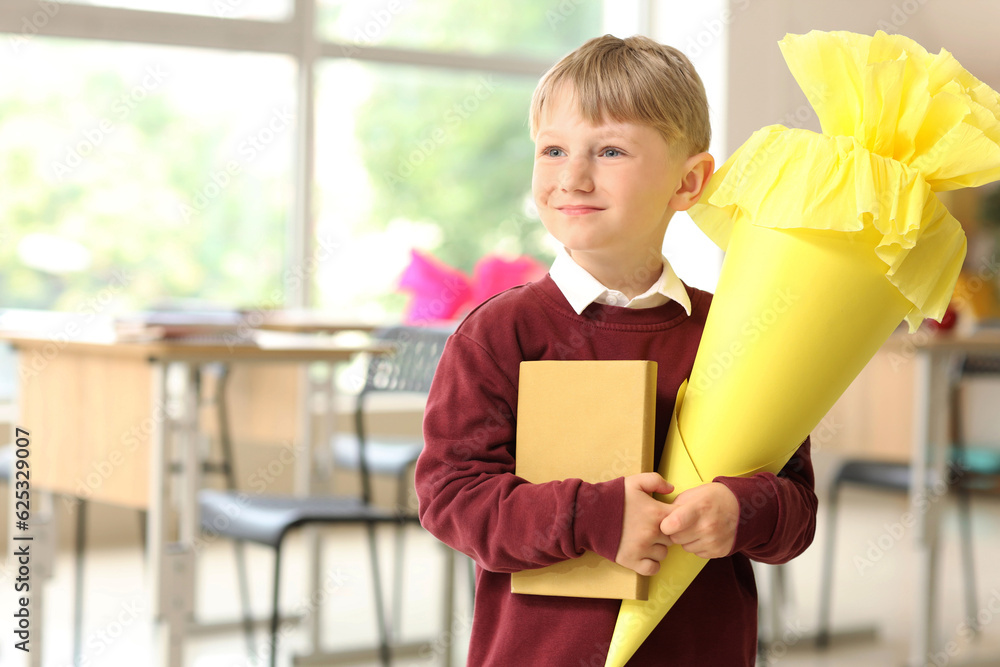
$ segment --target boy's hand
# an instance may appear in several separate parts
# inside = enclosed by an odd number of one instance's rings
[[[733,548],[739,517],[739,504],[734,494],[722,483],[709,483],[694,487],[679,494],[669,506],[668,515],[660,524],[661,531],[684,550],[703,558],[717,558],[727,556]]]
[[[651,493],[668,494],[674,489],[658,473],[641,473],[625,477],[625,502],[622,534],[615,562],[643,575],[653,575],[659,570],[660,562],[667,554],[667,547],[672,543],[660,530],[661,523],[669,514],[670,506],[651,497]]]

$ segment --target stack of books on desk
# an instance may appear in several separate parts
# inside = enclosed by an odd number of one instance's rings
[[[203,339],[208,338],[232,340],[236,341],[247,334],[247,327],[238,311],[146,311],[117,317],[114,321],[114,331],[118,341],[140,341],[178,339]]]

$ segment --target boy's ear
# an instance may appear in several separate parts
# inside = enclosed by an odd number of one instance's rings
[[[677,190],[669,201],[669,206],[675,211],[685,211],[698,202],[714,170],[714,159],[707,151],[689,157],[685,162],[682,168],[682,176]]]

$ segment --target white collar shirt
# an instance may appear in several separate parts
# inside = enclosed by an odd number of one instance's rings
[[[572,259],[568,251],[564,247],[558,254],[550,269],[549,274],[576,313],[580,314],[592,303],[629,308],[651,308],[675,301],[682,306],[689,316],[691,312],[691,302],[685,286],[673,270],[666,257],[662,256],[662,271],[656,282],[642,294],[630,299],[622,292],[608,288]]]

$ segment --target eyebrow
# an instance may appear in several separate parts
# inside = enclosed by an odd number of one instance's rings
[[[620,131],[608,130],[596,136],[598,143],[624,141],[634,141],[634,138]],[[536,137],[536,141],[545,137],[553,136],[554,132],[549,130],[545,130],[537,133]],[[557,129],[554,133],[558,133]]]

